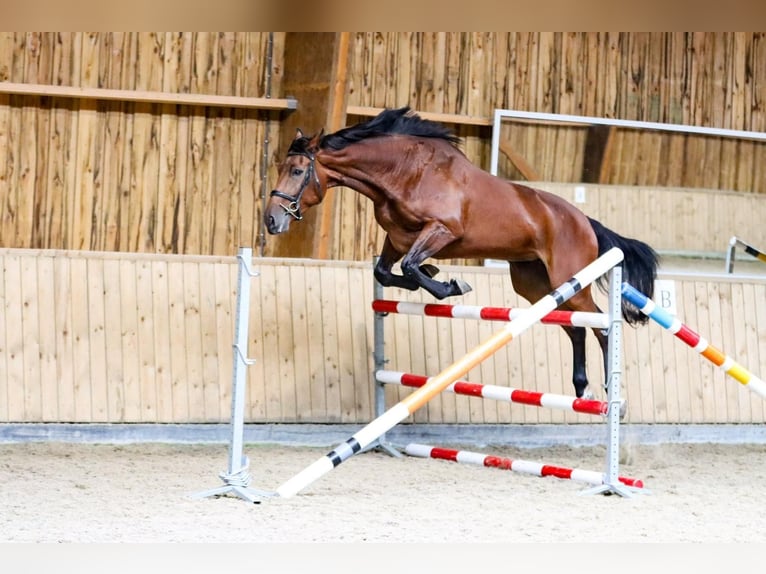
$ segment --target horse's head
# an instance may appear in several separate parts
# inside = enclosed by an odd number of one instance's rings
[[[324,196],[324,189],[317,170],[316,156],[324,129],[312,137],[306,137],[299,128],[285,158],[280,166],[276,186],[271,192],[264,214],[264,222],[269,234],[279,234],[287,231],[292,221],[303,219],[302,211],[321,202]]]

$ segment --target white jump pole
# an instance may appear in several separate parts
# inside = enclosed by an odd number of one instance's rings
[[[259,503],[261,498],[273,496],[273,493],[248,488],[251,481],[248,456],[243,455],[244,415],[246,392],[246,368],[256,361],[246,358],[248,345],[250,294],[250,279],[259,275],[256,271],[251,270],[250,265],[252,261],[252,249],[241,247],[237,255],[238,267],[238,278],[235,331],[235,342],[233,346],[233,365],[231,419],[231,436],[229,445],[228,470],[218,474],[225,485],[191,495],[195,498],[226,495],[232,493],[252,503]]]
[[[426,385],[416,390],[327,454],[281,485],[276,491],[277,495],[287,498],[296,494],[340,464],[372,443],[382,435],[419,409],[435,396],[470,370],[573,296],[623,260],[623,252],[615,246],[576,274],[566,282],[531,306],[520,316],[509,323],[501,330],[428,381]]]

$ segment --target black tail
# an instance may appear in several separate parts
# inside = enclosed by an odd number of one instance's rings
[[[659,256],[652,247],[639,240],[624,237],[606,227],[596,220],[589,218],[590,222],[598,240],[598,248],[599,256],[615,246],[623,250],[624,258],[622,263],[623,273],[623,281],[630,284],[649,298],[653,298],[654,283],[659,262]],[[634,306],[623,299],[622,304],[623,316],[629,325],[644,325],[650,319]],[[597,282],[602,289],[607,289],[607,276],[601,276]]]

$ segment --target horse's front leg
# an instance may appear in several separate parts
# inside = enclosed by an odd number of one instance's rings
[[[472,290],[471,286],[459,279],[452,279],[448,282],[437,281],[432,278],[433,274],[429,273],[429,266],[422,266],[423,261],[432,256],[457,239],[455,235],[443,224],[439,222],[433,222],[426,225],[404,258],[401,265],[404,277],[415,282],[439,300],[449,296],[462,295]]]
[[[404,254],[395,249],[389,237],[386,236],[380,257],[374,269],[374,275],[377,281],[384,287],[397,287],[413,291],[419,289],[421,285],[411,277],[407,277],[393,273],[392,268],[395,263],[401,259]],[[420,270],[431,278],[438,272],[437,268],[431,265],[421,265]]]

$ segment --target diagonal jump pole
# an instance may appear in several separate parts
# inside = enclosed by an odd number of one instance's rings
[[[665,310],[656,306],[655,302],[626,282],[622,284],[622,297],[637,307],[642,312],[688,346],[750,390],[766,400],[766,382],[749,371],[724,352],[711,344],[704,338]]]
[[[506,325],[503,329],[469,352],[398,403],[327,454],[281,485],[276,491],[277,495],[286,498],[293,496],[355,454],[360,452],[384,434],[420,408],[435,396],[480,363],[584,288],[623,260],[623,252],[618,248],[612,248],[576,274],[566,282],[528,308],[523,314]]]

